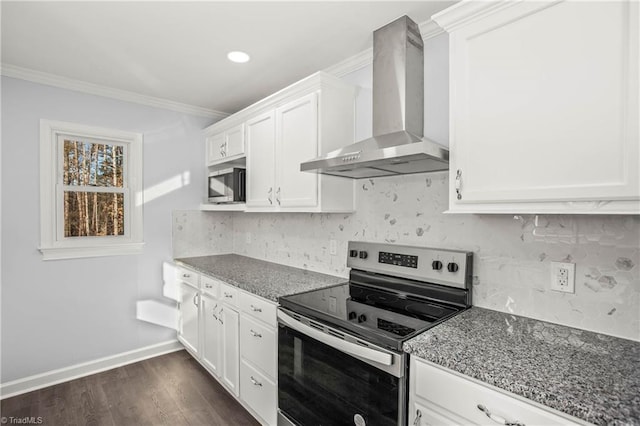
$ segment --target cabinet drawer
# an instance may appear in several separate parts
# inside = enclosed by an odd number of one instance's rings
[[[276,335],[273,329],[245,315],[241,315],[240,322],[240,353],[243,358],[249,361],[259,368],[270,377],[275,377],[276,373],[276,357],[277,353],[276,344]]]
[[[240,309],[244,312],[262,321],[271,326],[275,327],[277,323],[276,314],[276,305],[269,301],[260,297],[244,292],[240,292],[239,296],[240,304]]]
[[[220,293],[220,297],[219,295],[221,301],[235,307],[238,307],[238,288],[232,286],[219,281]]]
[[[479,384],[425,363],[416,359],[413,364],[416,383],[415,388],[416,396],[432,403],[467,420],[472,424],[492,425],[496,423],[477,407],[481,404],[496,418],[501,418],[513,422],[518,421],[527,425],[558,425],[577,424],[570,421],[570,416],[562,417],[509,395]]]
[[[204,293],[208,294],[215,298],[218,298],[221,281],[215,279],[208,276],[202,275],[201,278],[201,287]]]
[[[259,415],[267,425],[275,425],[277,422],[276,418],[277,412],[277,389],[275,383],[270,380],[251,366],[243,361],[241,365],[240,382],[240,389],[241,399]]]
[[[197,288],[199,288],[199,274],[189,269],[181,267],[177,267],[176,272],[178,280],[192,285]]]

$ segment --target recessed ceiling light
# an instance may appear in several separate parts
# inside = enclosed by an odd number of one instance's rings
[[[241,51],[232,51],[227,54],[228,59],[233,62],[240,63],[245,63],[249,61],[250,60],[250,56],[246,53]]]

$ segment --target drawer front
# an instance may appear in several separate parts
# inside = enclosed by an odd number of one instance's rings
[[[217,299],[219,297],[219,293],[220,285],[222,282],[218,280],[205,275],[201,275],[201,287],[204,293],[206,293]]]
[[[277,325],[276,306],[274,303],[260,297],[241,291],[239,297],[241,310],[255,318],[264,322],[269,325],[274,327]]]
[[[498,391],[420,361],[413,358],[412,365],[414,369],[415,389],[416,396],[424,399],[433,404],[466,419],[473,424],[493,425],[496,421],[501,422],[505,419],[512,422],[518,421],[527,425],[556,425],[579,424],[570,422],[571,416],[563,417]],[[479,404],[492,414],[492,418],[478,408]]]
[[[277,354],[276,341],[276,335],[273,329],[243,314],[240,319],[240,349],[241,357],[249,361],[260,369],[270,377],[276,377],[276,358]]]
[[[220,286],[219,295],[221,301],[230,305],[234,307],[238,307],[238,288],[232,286],[221,282],[219,282],[219,288]]]
[[[240,382],[240,393],[241,399],[259,415],[266,424],[274,426],[277,422],[277,389],[275,383],[270,380],[251,366],[243,361],[241,365]]]
[[[181,267],[177,267],[176,272],[178,280],[189,284],[199,289],[199,274],[189,269]]]

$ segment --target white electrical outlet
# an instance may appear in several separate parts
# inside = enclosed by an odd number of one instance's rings
[[[337,255],[337,242],[335,239],[331,239],[330,241],[329,248],[330,255]]]
[[[247,244],[251,244],[252,240],[252,236],[250,232],[246,232],[245,235],[245,243]]]
[[[550,289],[557,291],[571,293],[575,292],[575,263],[557,262],[551,262],[551,284]]]

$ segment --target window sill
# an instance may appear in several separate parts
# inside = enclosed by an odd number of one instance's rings
[[[124,244],[115,244],[107,246],[70,247],[40,247],[39,249],[43,256],[43,260],[55,260],[109,256],[124,255],[133,255],[142,253],[143,249],[144,243],[126,243]]]

